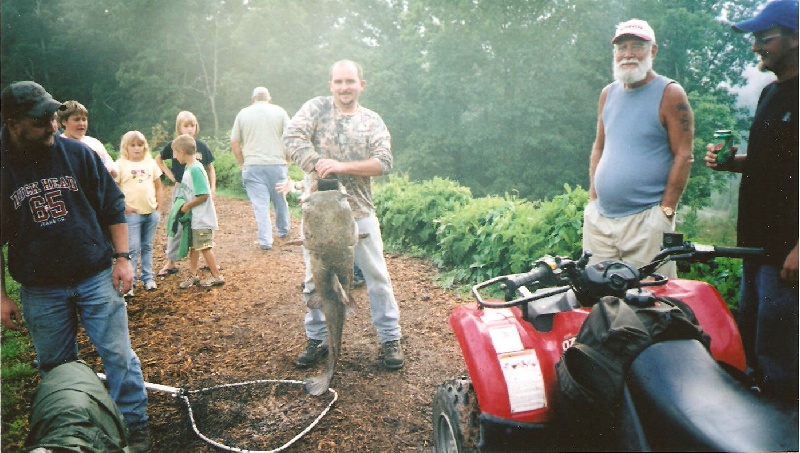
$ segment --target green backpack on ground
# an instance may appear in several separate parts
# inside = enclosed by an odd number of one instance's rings
[[[122,415],[103,384],[93,370],[83,361],[74,361],[59,365],[47,373],[39,384],[32,408],[30,423],[31,430],[26,440],[25,452],[54,450],[61,452],[129,452],[126,424]]]

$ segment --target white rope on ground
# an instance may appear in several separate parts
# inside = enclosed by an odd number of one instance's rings
[[[304,381],[292,380],[256,380],[229,384],[225,384],[194,390],[188,390],[164,385],[145,382],[146,389],[170,394],[183,400],[187,408],[192,428],[196,435],[206,442],[218,448],[239,453],[272,453],[279,452],[287,448],[306,434],[317,425],[320,420],[326,415],[333,405],[338,399],[338,393],[332,388],[327,389],[334,396],[325,408],[310,425],[293,438],[283,445],[276,449],[270,450],[246,450],[228,446],[215,441],[207,437],[200,432],[196,425],[193,412],[189,400],[188,395],[201,393],[217,389],[235,387],[255,384],[270,383],[278,383],[300,385],[304,385]],[[96,373],[101,380],[106,381],[106,376],[102,373]]]

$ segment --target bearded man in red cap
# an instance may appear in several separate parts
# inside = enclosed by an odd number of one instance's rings
[[[676,208],[687,183],[693,158],[694,118],[686,93],[678,83],[654,72],[652,66],[658,50],[653,29],[644,20],[632,19],[618,25],[613,40],[613,70],[615,81],[605,87],[599,96],[597,131],[591,153],[589,202],[584,212],[583,249],[592,253],[591,263],[610,259],[623,260],[638,268],[649,262],[660,250],[664,232],[674,231]],[[659,269],[662,274],[672,278],[676,274],[674,262]]]

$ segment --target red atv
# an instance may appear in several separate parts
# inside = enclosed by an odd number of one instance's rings
[[[536,261],[529,273],[497,277],[472,287],[476,302],[455,308],[448,319],[460,345],[469,375],[442,384],[435,392],[432,408],[435,450],[439,452],[490,451],[567,451],[588,449],[615,451],[798,451],[798,407],[787,408],[767,401],[742,380],[746,364],[741,339],[733,317],[717,290],[704,282],[666,278],[654,272],[667,261],[707,262],[716,257],[739,258],[761,254],[761,249],[709,247],[684,242],[681,234],[665,234],[664,247],[650,264],[637,269],[622,261],[606,261],[588,266],[589,251],[578,260],[548,256]],[[570,434],[577,426],[559,416],[559,384],[555,368],[565,351],[570,348],[595,303],[604,296],[615,296],[629,304],[643,305],[656,298],[665,296],[682,301],[691,308],[699,326],[710,338],[710,353],[696,340],[664,341],[651,345],[638,354],[626,371],[616,426],[620,427],[601,444],[578,445]],[[481,292],[503,291],[505,301],[481,296]]]

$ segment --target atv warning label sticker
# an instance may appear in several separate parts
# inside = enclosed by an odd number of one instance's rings
[[[518,352],[498,354],[498,358],[508,390],[510,409],[512,413],[530,411],[546,407],[545,389],[543,376],[537,356],[534,350],[527,350]]]
[[[521,339],[516,327],[510,324],[493,327],[489,328],[489,333],[495,352],[499,354],[509,352],[520,351],[524,349]]]

